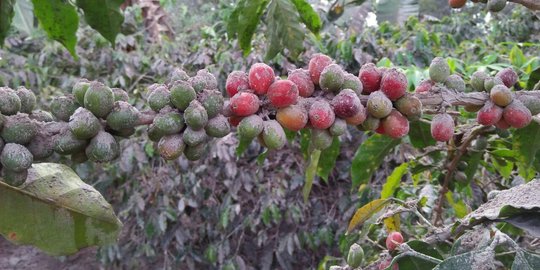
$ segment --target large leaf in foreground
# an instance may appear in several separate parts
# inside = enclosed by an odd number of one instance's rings
[[[536,139],[540,137],[540,125],[534,122],[524,128],[519,129],[514,132],[513,143],[513,150],[517,152],[517,156],[518,162],[516,163],[519,170],[519,174],[527,180],[529,180],[533,178],[535,174],[533,167],[535,161],[536,155],[540,149],[540,140]]]
[[[5,38],[6,37],[11,25],[12,20],[14,15],[14,8],[13,8],[15,1],[13,0],[7,0],[5,1],[0,1],[0,46],[2,46]]]
[[[351,175],[353,188],[359,186],[360,184],[368,182],[371,178],[373,174],[379,167],[387,155],[395,146],[399,144],[401,140],[392,139],[392,138],[378,134],[377,134],[370,137],[360,145],[353,159],[351,166]]]
[[[125,0],[77,0],[76,5],[83,9],[86,22],[94,29],[98,31],[101,35],[111,42],[111,43],[114,48],[116,37],[120,31],[124,18],[123,14],[120,10],[120,6]]]
[[[304,49],[303,42],[305,34],[300,22],[300,17],[294,5],[288,0],[273,0],[269,6],[267,18],[268,18],[267,36],[268,42],[267,52],[265,58],[269,60],[273,59],[283,48],[287,48],[291,57],[296,58]]]
[[[99,245],[112,244],[116,241],[122,225],[115,215],[111,206],[98,191],[83,182],[74,171],[65,165],[48,163],[33,164],[33,166],[29,171],[29,177],[26,183],[19,188],[12,187],[0,181],[0,234],[15,243],[33,245],[52,255],[65,255],[72,254],[85,247]]]

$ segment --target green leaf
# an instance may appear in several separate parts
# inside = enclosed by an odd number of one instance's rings
[[[305,183],[302,191],[303,197],[305,202],[307,202],[312,188],[314,178],[315,178],[321,152],[322,151],[315,149],[311,154],[310,158],[310,162],[306,170],[305,181]]]
[[[240,138],[239,137],[239,142],[235,152],[237,156],[241,156],[249,147],[250,143],[251,145],[252,140],[248,140]]]
[[[10,29],[11,24],[14,14],[14,8],[13,8],[15,0],[8,0],[4,1],[0,1],[0,47],[3,45],[5,37],[6,37]]]
[[[435,263],[421,259],[422,258],[411,256],[406,256],[398,260],[399,269],[416,270],[433,269],[436,265]],[[439,252],[435,248],[431,247],[428,243],[418,240],[412,240],[407,242],[408,246],[412,249],[418,252],[429,256],[435,258],[443,260],[443,258]]]
[[[30,0],[17,0],[14,6],[15,14],[13,19],[12,26],[20,32],[30,37],[36,32],[37,27],[35,27],[33,23],[34,21],[34,15],[33,6]]]
[[[340,141],[338,137],[334,137],[332,144],[330,147],[322,151],[318,166],[317,175],[322,178],[326,182],[328,182],[328,177],[331,172],[334,168],[337,158],[340,152]]]
[[[322,23],[320,18],[316,11],[313,8],[309,3],[308,1],[304,0],[291,0],[295,6],[300,15],[300,17],[302,21],[312,33],[317,34],[318,34],[322,26]]]
[[[534,90],[534,86],[540,81],[540,68],[538,68],[531,72],[529,78],[527,82],[526,89],[533,90]]]
[[[410,121],[409,137],[412,145],[417,148],[423,148],[429,146],[436,145],[436,142],[431,135],[431,129],[430,124],[420,121]]]
[[[522,67],[527,60],[522,51],[517,45],[514,45],[510,52],[509,56],[511,64],[518,67]]]
[[[66,0],[51,0],[47,1],[37,0],[32,0],[34,7],[34,12],[42,27],[47,33],[49,37],[59,42],[70,52],[72,56],[76,58],[75,48],[77,41],[76,31],[78,30],[79,18],[75,7]]]
[[[457,269],[464,270],[475,270],[479,268],[474,268],[475,266],[478,267],[478,265],[474,265],[474,261],[482,262],[484,261],[479,258],[475,260],[477,256],[482,256],[484,253],[475,250],[467,253],[465,253],[455,256],[450,257],[445,260],[434,268],[434,270],[453,270]]]
[[[76,5],[82,9],[83,9],[86,22],[94,29],[98,31],[101,35],[111,42],[111,43],[114,48],[116,37],[120,31],[124,18],[123,14],[120,10],[120,7],[124,0],[77,0]]]
[[[287,48],[291,57],[296,58],[304,49],[303,42],[305,35],[300,23],[300,19],[298,14],[295,9],[294,5],[288,0],[273,0],[269,7],[267,18],[268,23],[267,28],[267,37],[269,45],[265,56],[266,60],[271,60],[280,52],[285,48]]]
[[[467,182],[471,183],[470,182],[473,178],[479,166],[485,151],[484,150],[480,151],[470,151],[469,154],[464,157],[463,160],[467,162],[468,166],[467,167],[464,171],[467,177]]]
[[[347,232],[350,232],[358,226],[361,225],[372,216],[384,208],[390,201],[386,199],[377,199],[368,203],[357,210],[349,223],[348,227]]]
[[[231,38],[238,35],[240,47],[243,51],[244,55],[248,55],[251,50],[251,42],[256,29],[268,4],[269,0],[241,0],[231,15],[227,23],[227,30],[230,37]]]
[[[516,254],[514,261],[512,265],[512,270],[535,270],[540,269],[540,256],[536,254],[530,253],[524,250],[519,250]]]
[[[103,245],[115,243],[122,226],[121,222],[117,219],[111,206],[93,187],[83,182],[74,171],[65,165],[48,163],[34,164],[29,171],[29,177],[26,183],[20,188],[15,188],[0,182],[0,233],[13,243],[34,245],[47,253],[54,255],[65,255],[72,254],[85,247],[97,245]]]
[[[361,184],[366,183],[370,180],[373,174],[379,167],[388,153],[397,145],[399,144],[401,140],[396,140],[386,136],[378,134],[375,134],[362,143],[358,149],[353,159],[351,166],[351,176],[353,189]]]
[[[467,215],[468,211],[467,207],[463,200],[460,200],[456,202],[455,201],[453,197],[453,193],[450,191],[446,193],[445,196],[448,202],[452,207],[453,208],[456,215],[456,217],[461,218],[465,217]]]
[[[395,168],[391,174],[388,177],[385,184],[383,186],[381,193],[381,199],[384,199],[392,197],[395,191],[399,188],[402,177],[407,173],[409,165],[409,163],[404,163],[399,166]]]
[[[518,160],[517,164],[520,175],[527,180],[531,180],[535,176],[535,172],[533,168],[533,164],[535,160],[536,153],[540,150],[540,140],[537,139],[540,138],[540,125],[533,122],[526,127],[515,131],[513,137],[513,150],[516,151],[517,160]]]

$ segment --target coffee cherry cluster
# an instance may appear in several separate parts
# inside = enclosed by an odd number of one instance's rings
[[[387,269],[390,265],[392,260],[392,256],[390,255],[395,255],[397,249],[404,241],[402,234],[394,231],[389,234],[386,239],[386,247],[389,253],[384,253],[387,255],[378,263],[377,268],[381,270]],[[364,251],[360,245],[354,243],[350,248],[346,260],[347,264],[350,268],[355,269],[359,269],[364,261]],[[398,270],[399,268],[398,264],[394,264],[392,267],[393,270]]]
[[[206,70],[200,70],[191,78],[185,71],[175,68],[166,84],[154,84],[148,87],[147,103],[157,114],[148,128],[148,135],[151,140],[157,142],[157,148],[163,159],[172,160],[184,155],[188,160],[199,160],[207,150],[209,138],[220,138],[230,133],[230,125],[227,119],[222,113],[224,105],[224,98],[219,90],[216,78]]]
[[[492,12],[499,12],[503,10],[506,6],[508,1],[506,0],[471,0],[471,2],[476,3],[482,3],[487,4],[487,9]],[[466,5],[467,1],[468,0],[448,0],[450,7],[455,8],[461,8]]]

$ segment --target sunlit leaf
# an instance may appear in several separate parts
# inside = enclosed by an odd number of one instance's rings
[[[368,182],[371,178],[373,174],[379,167],[389,152],[402,141],[400,140],[396,140],[386,136],[378,134],[375,134],[363,142],[358,149],[353,159],[351,166],[351,174],[353,189],[361,184]]]
[[[313,151],[310,156],[310,159],[309,164],[306,170],[305,181],[304,186],[302,192],[305,203],[307,201],[312,188],[314,178],[315,178],[321,152],[320,150],[313,150]]]
[[[385,199],[390,198],[399,187],[401,182],[402,177],[407,173],[409,167],[409,163],[404,163],[397,167],[396,167],[386,180],[385,184],[383,186],[381,193],[381,199]]]
[[[325,149],[322,151],[318,166],[317,175],[327,182],[329,174],[331,173],[334,168],[337,158],[340,152],[340,142],[339,137],[334,137],[332,144],[329,148]]]
[[[349,223],[348,227],[347,232],[350,232],[357,227],[361,225],[372,216],[384,208],[390,201],[386,199],[376,199],[363,206],[357,210]]]

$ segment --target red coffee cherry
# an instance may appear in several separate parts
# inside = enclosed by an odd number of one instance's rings
[[[226,92],[228,93],[229,97],[233,97],[234,95],[240,91],[249,89],[249,80],[248,76],[245,72],[241,71],[233,71],[233,72],[229,74],[227,79],[226,82]]]
[[[381,81],[380,89],[390,100],[394,101],[402,97],[406,92],[408,84],[405,74],[401,72],[394,68],[392,68],[387,71],[383,74]]]
[[[511,126],[515,128],[522,128],[526,126],[530,123],[532,119],[532,115],[530,111],[524,106],[522,102],[518,100],[514,100],[511,104],[504,108],[503,115],[504,120]]]
[[[297,85],[293,82],[289,80],[278,80],[271,84],[268,90],[267,95],[269,99],[271,104],[278,108],[286,107],[292,104],[296,103],[299,93]]]
[[[257,112],[259,108],[259,98],[255,94],[247,92],[240,92],[233,96],[230,100],[230,107],[233,114],[237,116],[248,116],[253,114]]]
[[[252,65],[249,72],[249,81],[250,89],[254,91],[258,95],[265,95],[268,89],[275,79],[275,75],[273,69],[269,66],[263,63],[257,63]]]
[[[347,118],[355,116],[360,110],[363,106],[357,94],[353,90],[349,89],[343,89],[339,94],[335,96],[331,102],[332,107],[333,106],[336,116],[343,118]]]
[[[511,68],[505,68],[497,73],[496,76],[497,77],[501,79],[505,86],[509,87],[509,88],[515,85],[519,79],[517,73]]]
[[[294,131],[298,131],[305,127],[308,121],[308,114],[306,110],[302,105],[295,104],[284,108],[280,108],[277,112],[276,119],[281,125],[289,130]]]
[[[308,68],[309,72],[312,82],[316,85],[320,84],[319,83],[320,76],[325,67],[329,65],[333,62],[331,58],[330,57],[323,54],[317,54],[313,55],[308,65]]]
[[[438,141],[444,142],[448,141],[452,138],[454,133],[455,125],[453,118],[447,113],[442,113],[444,114],[439,114],[434,117],[431,123],[431,133],[433,138]]]
[[[392,138],[401,138],[408,134],[409,130],[409,123],[408,119],[404,116],[397,110],[393,110],[387,117],[382,120],[382,124],[384,131],[386,135]]]
[[[363,65],[360,70],[358,76],[363,86],[363,93],[365,94],[369,94],[380,89],[381,80],[382,76],[382,72],[372,63],[368,63],[368,64]]]
[[[328,102],[324,100],[318,100],[313,103],[310,108],[308,114],[311,126],[318,129],[326,129],[330,127],[334,123],[335,119],[335,114],[332,108]]]
[[[298,69],[290,71],[287,79],[293,82],[297,85],[300,97],[309,97],[313,94],[315,87],[313,81],[312,81],[308,70],[301,69]]]
[[[429,80],[424,80],[420,82],[418,86],[416,87],[415,92],[418,93],[424,93],[428,92],[433,88],[434,84],[434,82],[428,79]]]
[[[386,246],[389,251],[394,251],[398,246],[404,242],[404,239],[401,233],[399,232],[391,232],[387,237],[386,242]]]
[[[488,101],[487,101],[483,108],[478,111],[477,117],[477,121],[479,124],[486,125],[493,125],[498,122],[501,118],[503,113],[503,109],[500,107],[496,105],[490,100]]]

